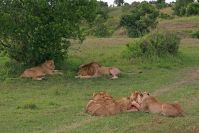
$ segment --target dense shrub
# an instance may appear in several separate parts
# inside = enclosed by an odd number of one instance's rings
[[[122,16],[120,23],[120,25],[125,27],[128,31],[128,35],[131,37],[138,37],[143,35],[147,33],[153,28],[156,26],[157,22],[157,18],[159,13],[157,9],[153,6],[150,4],[146,2],[143,2],[134,7],[130,15],[126,15]]]
[[[199,15],[199,3],[197,2],[192,3],[188,4],[186,11],[187,16],[195,15]]]
[[[157,2],[155,2],[156,6],[158,9],[165,8],[167,5],[165,1],[166,0],[157,0]]]
[[[199,30],[197,31],[196,31],[192,33],[192,37],[197,38],[199,39]]]
[[[176,2],[173,9],[175,14],[179,16],[187,15],[186,14],[186,9],[188,4],[194,2],[194,0],[176,0]]]
[[[128,56],[131,58],[140,57],[149,57],[149,58],[154,56],[158,56],[160,57],[166,55],[175,55],[178,51],[180,40],[176,35],[176,34],[169,32],[154,32],[140,39],[139,39],[132,43],[127,45],[128,52]]]
[[[122,6],[124,4],[124,0],[114,0],[114,3],[118,6]]]
[[[96,13],[96,0],[32,0],[1,0],[0,3],[0,48],[7,52],[10,58],[14,59],[17,61],[26,65],[35,65],[39,64],[43,62],[47,59],[53,59],[57,61],[62,61],[65,54],[67,54],[67,50],[70,44],[67,39],[83,39],[83,31],[80,26],[83,22],[90,23],[95,19]]]

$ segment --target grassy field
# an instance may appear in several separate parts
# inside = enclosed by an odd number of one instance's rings
[[[198,105],[199,97],[199,67],[199,40],[195,39],[182,39],[179,57],[167,59],[162,59],[157,62],[148,62],[140,64],[136,64],[123,58],[123,52],[125,48],[124,44],[134,40],[127,38],[109,38],[107,39],[88,39],[82,44],[73,44],[69,53],[70,59],[66,63],[65,76],[47,77],[47,79],[43,81],[33,81],[26,79],[10,79],[2,80],[0,86],[0,128],[2,133],[37,133],[41,132],[45,133],[86,132],[102,132],[106,133],[115,132],[162,132],[197,132],[199,125],[199,118],[198,113],[199,109]],[[93,117],[83,112],[84,108],[90,97],[92,92],[104,90],[110,93],[114,98],[118,98],[130,95],[133,90],[149,91],[159,99],[163,101],[179,101],[185,110],[187,116],[178,118],[167,118],[159,115],[151,114],[147,114],[139,112],[135,113],[125,113],[107,117]],[[114,80],[109,80],[108,77],[104,77],[97,79],[81,80],[72,78],[75,76],[75,70],[79,64],[87,62],[93,60],[94,60],[110,66],[114,65],[120,68],[125,72],[131,71],[133,74],[124,74],[120,79]],[[139,71],[143,71],[140,75]]]
[[[8,71],[4,67],[9,58],[0,56],[0,133],[130,133],[134,132],[139,133],[174,133],[198,133],[199,131],[199,82],[199,39],[187,38],[182,38],[179,53],[176,57],[159,58],[154,61],[137,62],[124,58],[124,52],[126,48],[125,44],[134,41],[134,39],[124,37],[120,38],[87,38],[82,45],[77,42],[73,42],[69,52],[69,58],[65,63],[63,68],[64,72],[64,76],[48,76],[44,81],[32,81],[29,79],[14,78],[19,75],[6,75]],[[107,117],[94,117],[84,112],[84,108],[94,91],[103,91],[109,92],[115,98],[119,98],[128,96],[135,90],[145,91],[149,92],[160,100],[170,102],[179,101],[186,113],[185,117],[173,118],[166,117],[156,114],[148,114],[140,112],[132,113],[123,113]],[[131,72],[128,74],[123,74],[118,80],[109,80],[109,77],[102,77],[94,79],[82,80],[74,78],[77,69],[80,64],[89,62],[96,61],[108,66],[116,66],[126,73]],[[176,32],[183,27],[174,27],[180,23],[187,24],[198,25],[198,17],[192,17],[176,18],[172,20],[164,20],[159,23],[159,27],[163,29],[171,29]],[[191,30],[195,28],[191,26]]]

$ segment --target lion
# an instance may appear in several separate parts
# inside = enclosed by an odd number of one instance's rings
[[[76,78],[89,78],[93,76],[94,77],[98,75],[96,75],[98,70],[101,66],[101,65],[96,62],[90,62],[92,63],[85,64],[81,64],[79,67],[78,77],[77,75]]]
[[[171,117],[184,116],[183,112],[184,112],[181,107],[178,103],[164,103],[160,102],[157,100],[152,96],[150,96],[150,94],[145,92],[144,94],[138,94],[137,98],[138,104],[131,103],[133,104],[140,110],[144,112],[153,113],[157,113],[161,114],[165,116]]]
[[[126,97],[116,100],[113,99],[110,95],[105,92],[100,92],[98,93],[94,93],[92,98],[88,103],[86,106],[85,111],[86,112],[92,114],[90,115],[99,116],[109,116],[117,113],[124,112],[134,112],[139,110],[133,107],[132,106],[130,97]]]
[[[111,79],[116,79],[119,77],[117,76],[121,74],[121,72],[118,68],[114,67],[107,67],[103,66],[96,62],[90,62],[92,63],[84,64],[80,65],[79,68],[78,76],[75,76],[75,78],[80,78],[84,79],[91,78],[99,77],[103,75],[112,75]]]
[[[52,60],[48,60],[46,61],[45,61],[42,65],[30,68],[25,70],[21,75],[21,77],[32,78],[34,80],[42,80],[46,74],[51,75],[58,74],[62,74],[60,75],[64,74],[58,70],[55,70],[55,68],[54,61]]]

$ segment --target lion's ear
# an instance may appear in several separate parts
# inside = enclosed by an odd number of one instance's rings
[[[50,61],[53,65],[54,64],[54,60],[51,59]]]
[[[93,92],[92,96],[94,96],[92,97],[96,96],[96,92]]]
[[[85,66],[85,64],[82,64],[78,67],[81,68]]]
[[[149,93],[145,91],[144,94],[148,95],[149,97],[150,95],[150,93]]]

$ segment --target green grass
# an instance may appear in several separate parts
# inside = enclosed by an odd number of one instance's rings
[[[29,79],[24,79],[18,78],[20,74],[21,68],[15,64],[8,64],[9,58],[0,55],[0,132],[5,133],[94,133],[130,133],[134,132],[139,133],[158,133],[162,132],[169,133],[185,133],[189,132],[194,133],[199,132],[199,105],[199,81],[199,39],[185,38],[181,41],[179,53],[177,57],[170,57],[160,58],[150,61],[145,60],[144,63],[126,59],[123,52],[126,48],[125,44],[134,41],[134,39],[116,37],[118,38],[89,38],[85,40],[83,44],[78,44],[77,42],[73,42],[69,50],[69,59],[65,61],[63,68],[64,72],[64,76],[48,76],[42,81],[33,81]],[[148,114],[140,112],[132,113],[123,113],[107,117],[94,117],[84,113],[84,108],[94,91],[101,91],[104,90],[111,94],[115,98],[119,98],[129,96],[134,90],[147,91],[156,96],[159,100],[168,102],[179,101],[186,113],[186,117],[173,118],[169,118],[156,114]],[[119,68],[125,73],[117,80],[109,80],[109,77],[102,77],[94,79],[82,80],[74,78],[77,69],[80,64],[89,62],[96,61],[108,66],[115,66]],[[191,26],[198,25],[198,16],[177,18],[170,20],[162,20],[159,24],[159,28],[171,30],[179,33],[190,32],[196,28]],[[119,23],[119,19],[123,12],[122,8],[113,8],[109,14],[113,17],[107,22],[114,30]],[[162,11],[171,14],[171,10],[169,8]],[[13,67],[18,70],[13,71]]]
[[[25,79],[6,77],[0,81],[0,128],[2,133],[77,133],[93,133],[130,132],[148,132],[154,133],[165,132],[178,132],[182,133],[198,131],[199,123],[198,108],[199,100],[199,85],[198,81],[199,77],[199,41],[196,39],[183,39],[181,43],[179,57],[172,57],[163,59],[159,59],[155,62],[136,63],[128,60],[123,57],[123,52],[125,48],[125,44],[134,40],[127,38],[107,38],[97,39],[88,39],[82,44],[73,44],[69,53],[69,59],[63,68],[65,76],[49,76],[43,81],[32,81],[29,79]],[[139,112],[135,113],[124,113],[115,115],[108,117],[93,117],[83,112],[84,108],[94,91],[99,91],[104,90],[111,94],[114,98],[118,98],[130,95],[133,90],[149,91],[162,101],[179,101],[182,105],[186,113],[186,117],[174,118],[169,118],[155,114],[147,114]],[[91,61],[97,61],[108,66],[115,66],[120,68],[125,72],[133,72],[128,74],[123,74],[118,80],[110,80],[106,77],[86,80],[74,79],[75,71],[79,64],[88,62]],[[0,66],[7,62],[7,58],[1,57]]]

